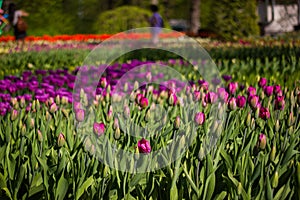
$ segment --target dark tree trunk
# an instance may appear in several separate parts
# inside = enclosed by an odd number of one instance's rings
[[[192,3],[191,7],[190,18],[190,33],[193,35],[197,35],[198,31],[200,27],[200,0],[192,0],[191,3]]]

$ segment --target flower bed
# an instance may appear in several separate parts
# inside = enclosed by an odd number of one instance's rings
[[[142,64],[152,64],[157,62],[133,60],[125,63],[117,63],[109,67],[97,85],[97,89],[71,94],[76,84],[76,70],[41,70],[25,71],[19,76],[7,76],[1,81],[0,88],[1,93],[0,140],[0,170],[2,197],[15,198],[84,199],[105,198],[116,199],[120,198],[143,199],[209,199],[216,198],[221,199],[238,198],[247,199],[254,198],[295,199],[299,197],[300,175],[299,139],[300,133],[300,97],[299,84],[280,85],[281,80],[274,75],[267,79],[260,77],[244,78],[223,72],[222,80],[214,81],[223,84],[214,89],[210,83],[195,74],[194,69],[181,60],[170,60],[162,62],[188,77],[188,86],[177,80],[165,82],[164,87],[155,85],[140,85],[128,81],[118,85],[118,80],[127,72]],[[190,133],[196,133],[189,147],[179,159],[164,168],[151,172],[134,174],[109,168],[99,160],[99,146],[105,137],[119,149],[123,149],[138,155],[154,153],[172,141],[177,135],[188,138]],[[128,135],[126,124],[130,120],[141,127],[149,126],[153,133],[147,137]],[[136,72],[135,76],[152,80],[160,80],[164,75],[157,72],[146,73]],[[217,137],[214,147],[207,153],[204,144],[205,139],[210,133]],[[125,105],[122,104],[121,112],[114,107],[114,102],[120,102],[127,91],[130,97]],[[160,106],[168,111],[168,116],[161,119],[162,114],[156,109]],[[186,105],[194,105],[197,109],[193,114],[184,109]],[[178,149],[189,140],[183,140],[178,142]],[[266,68],[276,68],[275,62]],[[128,163],[120,158],[119,164]],[[95,113],[92,120],[87,117]],[[107,149],[108,158],[111,150]],[[130,133],[135,131],[129,128]]]

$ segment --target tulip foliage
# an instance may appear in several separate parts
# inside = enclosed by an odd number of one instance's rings
[[[150,85],[140,86],[136,83],[125,83],[120,93],[115,92],[116,81],[125,73],[137,66],[156,62],[134,60],[130,62],[113,64],[99,80],[95,95],[91,101],[85,96],[92,91],[81,91],[77,96],[72,94],[77,70],[40,70],[24,71],[18,76],[5,76],[0,82],[0,175],[1,199],[178,199],[300,199],[300,95],[299,82],[282,82],[277,74],[264,78],[255,73],[239,74],[251,68],[254,72],[264,68],[255,69],[254,64],[238,61],[241,72],[230,73],[239,66],[225,61],[220,69],[223,75],[219,82],[224,85],[214,88],[183,61],[179,60],[169,60],[164,63],[172,67],[189,79],[189,86],[181,87],[180,81],[172,80],[169,84],[170,88]],[[118,148],[134,153],[137,157],[143,154],[150,154],[166,146],[177,134],[187,138],[190,133],[195,133],[195,137],[182,155],[168,166],[145,173],[131,173],[111,168],[96,157],[104,136]],[[113,102],[121,102],[123,93],[134,90],[122,106],[122,117],[117,116]],[[134,127],[128,126],[128,122],[133,122],[141,127],[147,127],[151,132],[150,136],[142,137]],[[204,145],[205,136],[209,134],[218,138],[208,152]],[[196,109],[193,113],[183,109],[183,105],[195,105]],[[152,80],[157,78],[155,73],[139,74]],[[278,67],[275,61],[264,65],[269,69]],[[106,157],[113,161],[112,150],[108,149]],[[168,111],[166,116],[159,112],[159,107]],[[175,149],[187,143],[183,138]],[[91,121],[87,118],[91,113],[95,114]],[[287,66],[300,67],[291,62]],[[84,101],[75,101],[79,95]],[[120,159],[120,164],[127,161]],[[217,111],[214,116],[212,110]],[[181,93],[176,89],[181,88]]]

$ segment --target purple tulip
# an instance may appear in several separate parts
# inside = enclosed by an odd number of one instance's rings
[[[249,96],[257,95],[256,94],[256,88],[251,86],[250,86],[247,91]]]
[[[259,81],[259,85],[261,88],[265,88],[263,87],[266,86],[267,82],[267,79],[262,77],[262,79],[261,77]]]
[[[246,102],[246,97],[238,95],[237,100],[236,98],[237,105],[239,108],[243,108],[245,106]]]
[[[202,125],[205,121],[205,114],[201,112],[199,112],[195,114],[194,120],[197,125]]]
[[[270,113],[268,109],[263,107],[261,107],[259,111],[259,117],[265,120],[269,119],[270,117]]]
[[[273,94],[273,86],[265,86],[264,89],[265,94],[269,97]]]
[[[236,91],[238,87],[238,83],[236,82],[231,82],[230,84],[229,82],[228,89],[228,90],[230,94],[234,94]]]
[[[263,149],[261,150],[265,149],[266,145],[266,139],[267,141],[266,135],[265,135],[261,133],[259,136],[259,145],[260,149]]]
[[[75,110],[75,116],[77,121],[80,122],[84,121],[85,115],[85,110],[81,109],[77,109],[79,110]]]
[[[277,96],[275,99],[275,110],[283,110],[285,105],[285,101],[283,96]]]
[[[222,78],[227,82],[232,79],[232,76],[228,75],[223,75]]]
[[[212,92],[208,92],[205,96],[204,100],[205,100],[206,103],[211,103],[212,104],[216,102],[218,97],[216,93]]]
[[[151,152],[151,146],[148,140],[147,140],[143,138],[140,140],[139,140],[137,145],[138,147],[139,152],[141,153],[145,153],[147,154]]]
[[[198,82],[199,86],[205,90],[208,90],[209,84],[207,81],[203,80],[199,80]]]
[[[93,126],[93,130],[96,135],[99,136],[103,135],[105,132],[105,124],[104,123],[100,123],[94,122]]]
[[[249,96],[248,99],[250,106],[255,109],[258,107],[259,101],[259,97],[256,95],[251,95],[253,96]]]
[[[233,97],[231,98],[230,98],[228,102],[228,106],[230,110],[235,110],[237,106],[236,100],[237,99]]]

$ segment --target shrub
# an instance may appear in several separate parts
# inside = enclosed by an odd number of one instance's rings
[[[211,29],[217,33],[222,39],[229,40],[233,40],[238,38],[245,37],[252,35],[259,35],[258,17],[256,11],[256,0],[243,1],[233,0],[235,1],[229,0],[221,0],[219,1],[214,1],[212,4],[212,12],[210,25]]]
[[[147,27],[149,26],[148,19],[151,15],[151,12],[147,10],[138,7],[132,6],[123,6],[118,8],[101,13],[95,23],[94,29],[96,33],[115,33],[124,31],[135,28]]]

